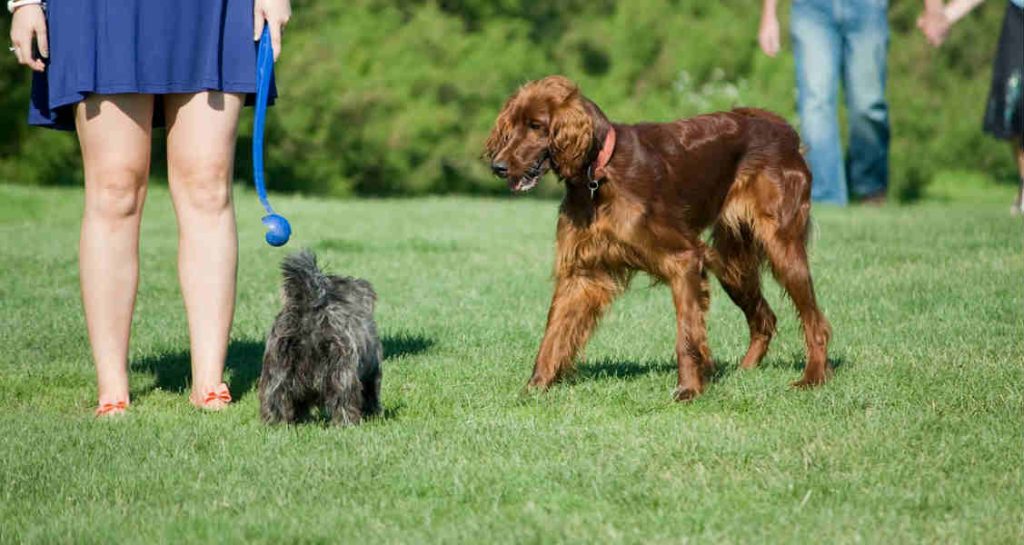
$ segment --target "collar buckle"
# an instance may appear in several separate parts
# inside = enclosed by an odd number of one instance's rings
[[[596,160],[588,166],[587,173],[588,182],[587,186],[590,191],[592,200],[595,198],[596,192],[600,187],[601,183],[605,176],[605,169],[609,162],[614,151],[616,140],[616,133],[614,127],[610,127],[605,137],[604,142]]]

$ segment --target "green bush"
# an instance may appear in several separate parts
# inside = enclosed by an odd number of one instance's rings
[[[755,3],[666,0],[597,1],[571,0],[353,0],[345,3],[296,0],[278,76],[281,97],[268,119],[268,177],[272,188],[338,196],[443,193],[501,193],[480,159],[481,145],[504,98],[524,81],[557,72],[576,79],[614,120],[665,120],[738,105],[769,107],[796,122],[793,62],[790,52],[772,60],[759,53],[756,44],[758,13]],[[956,28],[949,43],[938,51],[929,48],[914,27],[920,2],[892,2],[889,77],[890,108],[893,122],[892,191],[898,197],[915,198],[938,172],[952,169],[981,171],[997,178],[1012,178],[1014,170],[1006,145],[982,135],[979,127],[1004,3],[989,2]],[[73,137],[23,126],[29,76],[6,56],[0,62],[0,180],[30,184],[79,183],[79,161]],[[248,178],[249,117],[241,127],[239,178]],[[558,190],[553,184],[545,184],[548,194]]]

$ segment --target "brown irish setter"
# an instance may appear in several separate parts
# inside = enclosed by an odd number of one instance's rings
[[[554,75],[525,85],[506,101],[485,147],[494,174],[506,180],[513,191],[528,191],[550,169],[566,184],[557,227],[556,285],[546,328],[529,385],[545,389],[569,370],[604,309],[640,269],[670,286],[677,315],[678,385],[673,397],[686,401],[700,394],[714,365],[707,346],[704,315],[710,303],[706,269],[710,269],[748,321],[751,340],[741,367],[752,368],[760,362],[775,331],[776,317],[761,294],[760,267],[765,260],[796,306],[804,329],[807,357],[803,377],[794,386],[810,386],[824,383],[830,373],[826,352],[831,328],[816,302],[806,250],[810,208],[811,174],[800,152],[799,135],[781,117],[763,110],[742,108],[667,123],[615,124],[567,78]],[[699,237],[708,228],[712,233],[710,248]]]

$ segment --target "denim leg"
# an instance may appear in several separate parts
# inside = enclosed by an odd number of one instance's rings
[[[885,94],[887,57],[889,34],[885,0],[846,0],[845,6],[850,12],[843,26],[844,77],[849,123],[849,148],[846,166],[851,192],[859,198],[887,191],[889,172],[889,144],[890,138],[889,115]]]
[[[840,69],[841,39],[835,19],[832,0],[800,0],[794,2],[791,14],[791,34],[795,56],[798,94],[798,106],[803,142],[807,149],[807,158],[813,176],[812,197],[813,201],[845,205],[848,199],[838,123],[837,98]]]

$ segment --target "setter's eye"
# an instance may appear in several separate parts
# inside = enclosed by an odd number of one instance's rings
[[[540,130],[544,128],[544,125],[540,122],[535,120],[531,120],[528,125],[530,129],[535,130]]]

